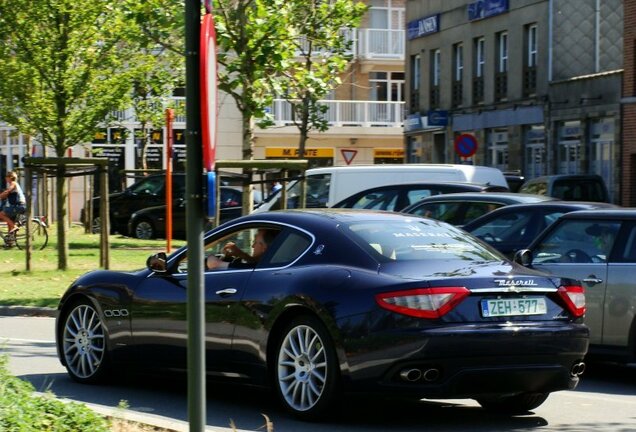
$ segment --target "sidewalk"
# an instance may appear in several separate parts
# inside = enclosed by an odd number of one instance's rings
[[[90,403],[80,402],[62,398],[58,399],[65,402],[75,402],[82,403],[101,415],[111,418],[147,425],[158,429],[164,432],[189,432],[189,422],[174,419],[158,415],[138,412],[133,410]],[[57,317],[57,309],[43,307],[21,306],[4,306],[0,305],[0,316],[23,316],[46,317]],[[207,426],[205,430],[215,432],[252,432],[247,430],[222,427],[215,427]]]

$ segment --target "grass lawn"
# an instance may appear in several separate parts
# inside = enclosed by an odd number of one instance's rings
[[[69,255],[68,262],[69,271],[57,271],[57,243],[56,226],[49,228],[49,243],[44,250],[32,252],[31,272],[26,272],[25,252],[14,248],[6,250],[0,248],[0,305],[5,306],[14,305],[56,307],[60,297],[72,281],[81,274],[93,270],[99,269],[99,234],[85,234],[82,227],[74,226],[68,230]],[[117,235],[110,235],[110,270],[132,270],[144,268],[148,256],[156,252],[164,251],[166,247],[166,240],[139,240]],[[186,243],[181,240],[173,240],[172,245],[173,249]]]

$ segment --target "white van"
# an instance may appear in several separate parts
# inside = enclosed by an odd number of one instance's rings
[[[307,196],[306,207],[310,208],[323,207],[330,207],[336,203],[356,193],[369,188],[386,185],[411,183],[420,181],[443,182],[458,182],[497,186],[508,187],[505,177],[499,169],[482,166],[451,164],[385,164],[383,165],[363,165],[328,167],[310,169],[306,171],[307,187]],[[287,188],[288,208],[293,208],[297,206],[299,191],[299,181],[289,183]],[[280,209],[279,196],[274,196],[257,208],[255,212]]]

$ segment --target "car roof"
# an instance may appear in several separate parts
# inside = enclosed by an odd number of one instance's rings
[[[481,184],[464,182],[446,181],[423,181],[419,182],[401,183],[381,185],[363,190],[351,195],[355,195],[367,193],[374,191],[378,191],[397,188],[402,189],[406,189],[427,186],[443,186],[447,185],[460,186],[464,186],[468,189],[473,189],[476,191],[482,190],[488,188],[497,188],[500,186]]]
[[[561,179],[571,179],[575,180],[584,179],[598,179],[603,177],[596,174],[556,174],[554,175],[550,175],[542,176],[527,180],[526,183],[533,183],[541,181],[553,181]]]
[[[518,203],[533,202],[552,201],[556,201],[556,198],[542,195],[508,192],[458,192],[431,196],[422,199],[412,205],[428,202],[453,201],[460,201],[467,200],[482,201],[486,202],[491,201]]]
[[[483,220],[488,220],[498,215],[527,209],[538,208],[544,207],[567,210],[569,212],[580,210],[609,209],[617,209],[621,207],[610,203],[594,202],[586,202],[568,201],[554,200],[552,201],[544,201],[531,203],[515,204],[510,205],[493,210],[466,224],[463,228],[467,230],[471,230],[473,226],[481,224]]]
[[[636,220],[636,208],[606,208],[608,209],[585,210],[581,210],[568,213],[562,216],[562,218],[575,219],[592,218],[615,219],[625,219]]]

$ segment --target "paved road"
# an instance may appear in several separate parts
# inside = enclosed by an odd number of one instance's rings
[[[521,431],[532,430],[570,432],[587,431],[636,431],[636,369],[613,366],[594,366],[586,374],[582,383],[576,391],[555,393],[532,414],[510,418],[487,413],[471,400],[412,402],[347,399],[345,413],[328,422],[315,424],[298,422],[279,409],[267,392],[212,383],[208,384],[207,424],[215,429],[227,428],[231,418],[239,429],[256,430],[264,424],[260,413],[266,413],[273,422],[275,432],[290,431],[312,432],[317,431],[405,431],[495,431],[508,430]],[[121,400],[126,400],[133,411],[158,415],[183,421],[187,419],[187,391],[184,377],[129,376],[102,386],[80,385],[69,379],[56,356],[54,343],[52,318],[0,317],[0,350],[10,353],[10,367],[13,373],[32,382],[38,390],[51,390],[59,396],[86,402],[116,407]]]

